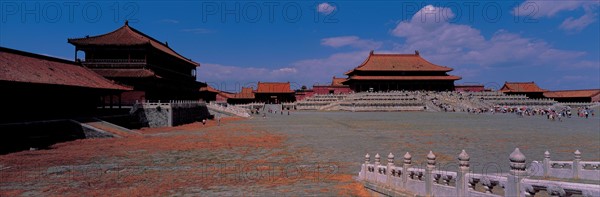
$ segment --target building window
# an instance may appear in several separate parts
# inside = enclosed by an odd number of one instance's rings
[[[195,77],[196,75],[196,69],[192,69],[191,72],[191,76]]]

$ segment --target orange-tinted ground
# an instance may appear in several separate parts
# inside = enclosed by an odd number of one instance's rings
[[[369,194],[359,183],[353,180],[359,170],[365,154],[370,153],[372,162],[376,153],[382,154],[382,164],[388,153],[394,152],[396,164],[401,162],[405,152],[411,152],[414,166],[423,166],[428,152],[432,150],[437,157],[436,162],[438,169],[454,171],[457,164],[457,156],[463,148],[471,156],[470,165],[474,173],[507,173],[509,168],[508,156],[516,146],[527,156],[527,162],[543,160],[545,150],[550,151],[552,160],[573,160],[573,150],[581,150],[582,161],[597,161],[600,156],[600,119],[596,117],[589,119],[576,118],[566,119],[562,122],[550,121],[543,117],[519,117],[508,114],[427,113],[411,112],[398,113],[304,112],[294,112],[290,115],[268,114],[266,118],[256,116],[251,119],[222,119],[222,126],[216,126],[211,120],[205,127],[198,123],[171,128],[144,129],[123,138],[79,140],[55,145],[52,150],[27,151],[0,156],[0,196],[106,196],[283,196],[364,196]]]
[[[216,126],[216,121],[210,121],[205,125],[196,123],[170,128],[151,128],[139,130],[143,135],[127,135],[123,138],[95,139],[87,139],[57,144],[48,150],[26,151],[0,156],[0,196],[127,196],[204,195],[272,195],[288,193],[294,195],[320,195],[369,196],[368,192],[348,174],[340,174],[330,168],[337,163],[307,164],[303,160],[304,155],[312,153],[310,149],[294,149],[285,145],[289,136],[258,130],[247,124],[228,124],[238,118],[225,118],[221,121],[222,126]]]

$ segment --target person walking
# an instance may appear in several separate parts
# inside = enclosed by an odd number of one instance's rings
[[[220,126],[221,120],[221,116],[219,115],[217,115],[217,121],[218,125],[216,126]]]

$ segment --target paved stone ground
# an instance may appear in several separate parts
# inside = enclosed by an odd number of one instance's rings
[[[600,120],[598,116],[589,119],[581,118],[564,118],[562,122],[549,120],[541,116],[522,118],[512,114],[477,114],[455,113],[399,112],[394,113],[368,112],[357,113],[339,112],[295,112],[291,117],[272,115],[266,120],[251,120],[255,127],[291,136],[289,142],[292,146],[312,149],[314,154],[307,158],[308,161],[333,161],[344,162],[350,166],[341,166],[342,173],[353,173],[359,171],[359,166],[367,152],[371,154],[371,162],[373,162],[375,153],[381,154],[383,164],[388,153],[392,152],[396,157],[396,163],[401,162],[401,157],[408,151],[413,155],[413,163],[422,163],[426,161],[426,154],[431,150],[436,154],[438,163],[449,163],[448,169],[456,166],[456,158],[463,148],[471,157],[472,169],[481,173],[484,169],[508,173],[509,165],[508,155],[518,146],[526,156],[528,161],[542,160],[544,151],[549,150],[553,160],[572,160],[574,151],[578,149],[583,153],[582,160],[600,160]]]
[[[388,152],[394,152],[397,164],[406,151],[412,152],[414,164],[424,162],[426,153],[432,149],[437,156],[439,164],[451,170],[456,166],[456,157],[462,148],[471,155],[473,169],[477,172],[502,173],[508,171],[508,156],[515,147],[519,147],[529,161],[542,159],[544,150],[549,150],[555,160],[571,160],[575,149],[581,150],[583,160],[600,160],[600,119],[596,117],[590,119],[574,118],[553,122],[541,117],[527,117],[521,118],[511,114],[500,114],[430,113],[422,112],[406,113],[292,112],[291,116],[269,114],[265,120],[259,116],[243,120],[224,119],[220,127],[211,121],[206,127],[197,123],[173,128],[151,129],[140,130],[145,136],[133,136],[117,139],[89,139],[57,144],[51,150],[26,151],[0,156],[0,196],[38,196],[59,195],[63,196],[100,195],[123,196],[243,196],[278,196],[282,195],[307,196],[364,196],[369,194],[357,183],[353,181],[366,153],[381,153],[383,163]]]

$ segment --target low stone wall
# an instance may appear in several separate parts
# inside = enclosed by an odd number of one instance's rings
[[[209,118],[210,114],[206,105],[204,102],[194,101],[170,101],[166,103],[156,102],[147,102],[138,104],[136,112],[135,112],[143,126],[148,127],[168,127],[191,123],[200,120]]]

